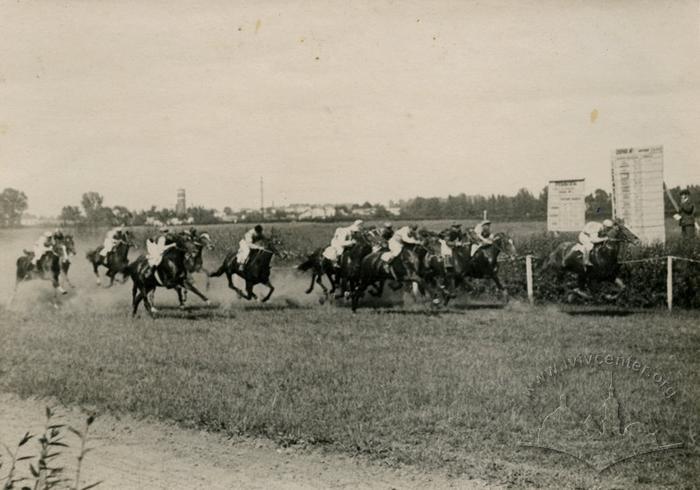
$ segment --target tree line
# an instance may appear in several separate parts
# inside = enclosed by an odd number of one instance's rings
[[[547,186],[536,196],[523,187],[514,195],[469,196],[464,193],[444,198],[436,197],[417,197],[399,202],[400,212],[399,218],[410,220],[433,219],[480,219],[485,210],[489,218],[510,221],[547,219]],[[135,211],[120,205],[106,206],[102,195],[96,192],[87,192],[82,195],[80,206],[69,205],[62,208],[59,218],[62,224],[74,226],[108,226],[116,224],[143,225],[153,220],[165,223],[178,217],[174,209],[152,206],[148,209]],[[0,194],[0,228],[20,227],[22,214],[28,209],[28,200],[25,192],[7,187]],[[602,219],[612,216],[612,196],[604,189],[597,189],[585,197],[586,219]],[[220,222],[216,209],[194,206],[187,209],[186,215],[196,224],[211,224]],[[360,209],[371,207],[375,210],[372,217],[380,219],[393,217],[384,206],[365,203],[356,206]],[[700,185],[692,185],[687,187],[691,195],[691,201],[700,206]],[[670,217],[676,212],[668,197],[664,192],[665,214]],[[668,190],[674,198],[679,203],[681,187],[677,186]],[[287,220],[286,215],[273,213],[267,216],[268,220]],[[353,207],[344,207],[340,216],[353,216]],[[251,214],[251,219],[261,218]],[[233,212],[227,207],[225,211]]]

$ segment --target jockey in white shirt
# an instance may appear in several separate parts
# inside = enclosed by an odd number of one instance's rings
[[[488,220],[484,220],[475,226],[473,230],[475,236],[478,242],[472,244],[471,251],[471,257],[483,246],[493,244],[493,236],[490,229],[491,222]]]
[[[32,259],[32,263],[35,267],[38,261],[44,254],[52,249],[53,242],[52,239],[52,232],[46,231],[35,243],[33,249],[34,256]]]
[[[341,227],[337,228],[331,241],[330,246],[325,249],[323,253],[324,257],[336,263],[338,263],[346,247],[354,244],[353,234],[359,232],[362,228],[363,220],[356,220],[353,224],[347,227]]]
[[[124,227],[122,225],[111,228],[106,235],[103,243],[103,247],[100,253],[101,256],[106,257],[109,252],[111,252],[117,243],[117,240],[115,239],[116,235],[124,230]]]
[[[597,222],[590,222],[586,223],[583,229],[579,234],[578,239],[583,251],[583,260],[584,266],[589,266],[593,265],[590,260],[590,254],[596,243],[600,243],[608,240],[608,237],[604,234],[613,227],[613,220],[607,219],[601,223]]]
[[[382,254],[381,256],[382,260],[389,263],[399,256],[405,244],[420,244],[421,240],[416,235],[418,226],[414,224],[409,226],[405,226],[397,230],[388,241],[388,245],[389,251]]]
[[[239,249],[236,256],[236,261],[242,271],[244,269],[251,251],[253,249],[263,249],[265,248],[257,243],[265,238],[262,225],[258,225],[246,232],[243,238],[239,243]]]

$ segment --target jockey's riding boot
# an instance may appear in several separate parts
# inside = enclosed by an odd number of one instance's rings
[[[392,262],[387,264],[388,265],[389,271],[394,281],[399,281],[399,279],[395,269]]]

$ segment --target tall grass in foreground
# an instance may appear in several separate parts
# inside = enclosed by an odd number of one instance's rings
[[[184,427],[203,429],[235,437],[266,437],[283,446],[322,448],[370,458],[392,466],[415,465],[519,487],[554,486],[561,488],[603,486],[612,481],[620,487],[679,485],[700,479],[700,461],[697,457],[700,421],[700,334],[694,312],[651,313],[628,316],[570,316],[549,308],[513,307],[442,313],[415,308],[361,309],[354,315],[345,307],[289,307],[274,303],[259,310],[240,307],[198,315],[169,310],[157,321],[130,318],[124,303],[95,310],[74,305],[57,312],[5,313],[0,320],[0,390],[29,395],[54,396],[64,404],[93,405],[102,410],[173,421]],[[549,453],[537,453],[518,446],[532,439],[544,416],[558,405],[559,379],[551,379],[530,396],[528,390],[536,376],[554,362],[589,353],[634,356],[664,375],[679,394],[666,401],[654,382],[619,370],[617,380],[625,421],[642,423],[659,434],[659,443],[685,441],[687,450],[630,460],[598,476],[572,460]],[[611,367],[577,369],[562,385],[568,390],[572,410],[583,415],[597,412],[606,396]],[[52,370],[36,369],[39,359],[52,358]]]
[[[85,426],[82,432],[66,425],[54,423],[54,412],[47,406],[44,432],[37,438],[28,432],[21,438],[14,450],[3,444],[9,458],[6,465],[0,456],[0,470],[5,466],[9,467],[5,476],[0,478],[2,485],[2,490],[47,490],[54,489],[87,490],[97,487],[101,482],[97,482],[82,486],[80,473],[85,455],[92,449],[86,447],[88,439],[88,431],[95,418],[91,414],[86,420]],[[69,446],[65,441],[65,429],[78,436],[80,443],[80,448],[77,458],[75,477],[71,479],[67,474],[67,468],[58,463],[57,459]],[[38,443],[38,454],[23,454],[27,445],[32,439],[36,439]],[[24,472],[19,469],[19,462],[27,465]]]

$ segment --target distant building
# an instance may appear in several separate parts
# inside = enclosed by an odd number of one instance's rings
[[[177,189],[177,200],[175,209],[177,216],[183,216],[187,213],[186,200],[186,194],[184,188],[179,188],[181,189]]]

